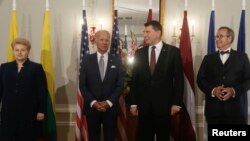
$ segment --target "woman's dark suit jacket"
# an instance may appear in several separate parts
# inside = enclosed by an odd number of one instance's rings
[[[16,61],[11,62],[2,64],[0,68],[0,101],[2,101],[1,121],[2,139],[4,140],[15,135],[26,137],[25,140],[29,140],[29,137],[33,138],[36,133],[36,116],[38,112],[45,113],[47,102],[47,85],[45,73],[43,69],[41,64],[35,63],[27,59],[23,65],[19,73],[18,70]]]

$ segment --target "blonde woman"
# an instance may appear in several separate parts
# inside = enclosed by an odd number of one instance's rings
[[[2,102],[1,117],[1,141],[35,141],[38,134],[41,135],[42,128],[41,123],[45,118],[46,103],[47,95],[47,86],[45,73],[42,67],[42,65],[31,61],[28,57],[31,47],[30,43],[27,39],[21,38],[16,38],[12,44],[13,53],[15,60],[7,63],[3,63],[0,67],[0,101]]]

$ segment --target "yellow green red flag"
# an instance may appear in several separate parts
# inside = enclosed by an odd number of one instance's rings
[[[41,59],[41,63],[45,71],[46,76],[47,80],[48,88],[48,102],[47,109],[46,126],[45,124],[46,130],[45,128],[47,139],[49,141],[56,141],[57,139],[56,123],[54,110],[55,104],[55,98],[54,81],[53,64],[51,43],[50,36],[50,14],[49,10],[45,10],[44,21],[42,38]]]
[[[12,50],[11,44],[16,37],[18,37],[18,30],[17,21],[16,10],[13,10],[12,13],[10,25],[9,39],[8,44],[8,52],[7,61],[10,62],[14,60],[14,58]]]

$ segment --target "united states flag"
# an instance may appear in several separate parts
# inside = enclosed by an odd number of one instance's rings
[[[117,137],[117,141],[128,141],[126,129],[126,114],[125,97],[122,93],[119,99],[120,110],[118,117],[118,124]],[[118,19],[117,20],[118,15],[118,11],[116,9],[114,12],[114,19],[112,35],[111,44],[110,53],[115,56],[121,55],[120,47],[119,36]]]
[[[88,141],[88,129],[87,125],[86,116],[82,114],[84,103],[84,98],[83,98],[78,84],[77,98],[77,102],[76,113],[77,111],[76,120],[76,136],[75,141]],[[88,29],[86,16],[86,12],[87,11],[83,10],[83,21],[81,37],[81,41],[80,56],[80,69],[78,70],[81,70],[82,64],[83,59],[86,54],[89,54],[89,50],[88,35]],[[79,73],[80,75],[80,72]]]
[[[119,55],[120,55],[120,48],[119,35],[118,20],[118,12],[116,9],[114,12],[114,18],[113,29],[112,34],[111,45],[110,52],[111,54],[116,56]]]

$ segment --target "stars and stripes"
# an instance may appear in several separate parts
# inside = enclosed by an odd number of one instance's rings
[[[83,57],[85,54],[89,54],[89,45],[88,32],[87,21],[86,16],[86,12],[87,11],[83,10],[83,22],[81,34],[81,41],[80,56],[80,65],[82,62]]]
[[[120,112],[119,112],[117,125],[118,127],[117,134],[116,139],[117,137],[117,141],[128,141],[126,129],[126,120],[127,122],[126,112],[125,97],[124,93],[122,93],[119,99],[119,104]],[[117,16],[118,18],[118,11],[116,10],[114,10],[114,20],[112,36],[111,43],[110,53],[115,56],[119,56],[121,57],[120,40],[119,34],[118,21]]]
[[[78,85],[77,98],[76,116],[76,136],[75,140],[78,141],[88,141],[88,128],[87,123],[86,116],[82,114],[84,103],[84,98],[83,98],[80,90]],[[81,40],[80,57],[80,69],[78,70],[81,70],[83,60],[85,55],[88,54],[89,54],[89,44],[88,33],[88,29],[86,16],[86,12],[87,11],[83,10],[83,22],[81,36]],[[80,72],[79,73],[80,75]]]
[[[116,9],[114,12],[114,18],[113,29],[112,34],[111,45],[110,52],[111,54],[117,56],[115,55],[120,55],[120,48],[119,35],[118,20],[118,12]]]

